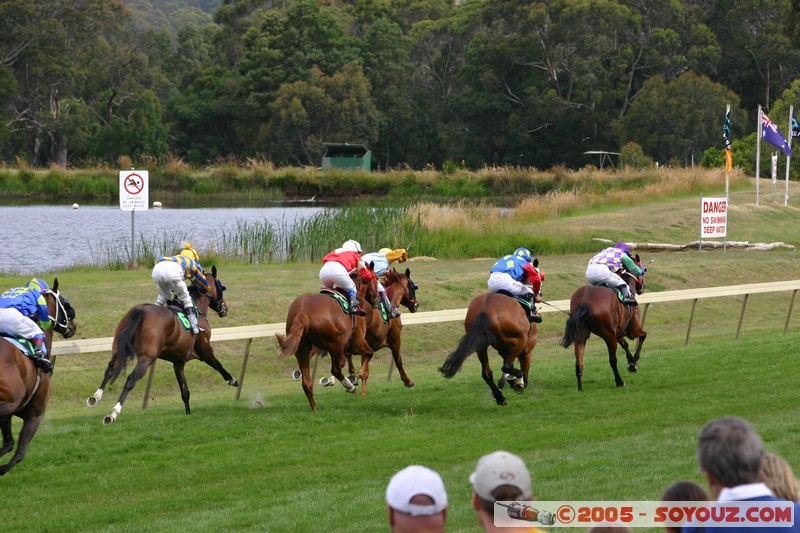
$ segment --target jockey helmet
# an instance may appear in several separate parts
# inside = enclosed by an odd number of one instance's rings
[[[515,255],[520,258],[529,263],[533,260],[531,253],[528,248],[520,247],[515,251]]]
[[[43,293],[49,291],[49,287],[46,282],[38,278],[32,278],[26,285],[26,287],[30,288],[32,287],[37,288]]]
[[[200,259],[198,253],[192,248],[191,244],[187,243],[184,249],[178,254],[180,255],[194,260],[199,263]]]
[[[385,255],[392,252],[393,250],[389,248],[381,248],[378,252],[379,254],[384,255]]]
[[[631,255],[631,251],[629,246],[625,243],[619,242],[621,243],[616,243],[614,247],[620,250],[624,253],[628,255]]]
[[[361,246],[359,242],[354,240],[348,240],[342,245],[342,249],[349,251],[356,252],[360,254],[362,250],[361,251]]]

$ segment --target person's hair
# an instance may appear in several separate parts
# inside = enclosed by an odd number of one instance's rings
[[[777,497],[791,501],[798,501],[800,498],[800,483],[796,477],[790,465],[785,459],[778,455],[770,452],[764,453],[759,480],[767,485]]]
[[[661,501],[707,501],[709,499],[707,494],[701,486],[691,481],[677,481],[668,486],[663,493]]]
[[[664,502],[697,502],[710,500],[704,489],[696,483],[689,481],[677,481],[668,486],[663,493],[661,500]],[[678,526],[665,526],[665,530],[670,533],[680,533],[682,527]]]
[[[487,513],[492,514],[494,509],[494,503],[498,501],[526,500],[530,500],[530,495],[523,495],[519,488],[513,485],[500,485],[491,492],[492,499],[488,500],[478,496],[477,497],[481,507]]]
[[[747,421],[737,417],[725,417],[713,420],[704,427],[699,436],[697,450],[697,459],[701,469],[712,476],[722,487],[733,487],[758,481],[764,452],[762,440]]]

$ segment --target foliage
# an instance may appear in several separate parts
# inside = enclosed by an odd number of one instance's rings
[[[641,147],[634,142],[629,142],[623,146],[620,152],[620,161],[622,165],[637,169],[650,167],[654,166],[654,161],[649,157],[645,155]]]

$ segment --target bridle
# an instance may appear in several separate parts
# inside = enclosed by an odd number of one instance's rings
[[[70,322],[74,317],[74,309],[71,317],[70,317],[59,291],[50,290],[48,293],[53,295],[54,297],[56,309],[55,317],[49,315],[49,319],[52,321],[54,330],[59,333],[65,338],[71,338],[75,333],[75,328],[71,326]],[[59,321],[59,317],[63,317],[63,323]]]

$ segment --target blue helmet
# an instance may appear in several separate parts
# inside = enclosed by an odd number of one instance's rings
[[[529,263],[533,260],[531,252],[527,248],[521,247],[515,250],[515,256],[520,258]]]
[[[615,244],[614,247],[620,250],[626,254],[631,256],[631,251],[629,246],[625,243],[620,242],[620,243]]]
[[[37,288],[43,293],[49,291],[49,287],[46,282],[38,278],[32,278],[26,285],[26,287],[30,288],[32,287]]]

